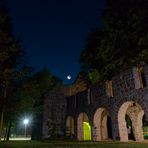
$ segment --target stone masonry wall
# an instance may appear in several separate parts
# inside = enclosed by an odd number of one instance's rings
[[[65,119],[66,113],[66,100],[64,95],[62,91],[60,86],[59,86],[50,91],[47,95],[44,102],[44,106],[43,123],[42,134],[43,139],[58,137],[63,137],[65,133],[65,129],[66,117]]]
[[[70,115],[74,117],[75,123],[75,132],[77,129],[76,121],[80,113],[85,112],[88,116],[91,125],[93,126],[93,121],[94,115],[97,109],[100,108],[106,108],[109,113],[111,118],[112,126],[113,139],[118,140],[120,139],[119,136],[118,113],[118,112],[120,108],[125,102],[132,101],[138,103],[142,108],[144,112],[145,118],[148,122],[148,67],[146,64],[144,67],[144,74],[146,83],[146,87],[137,89],[135,89],[135,84],[134,80],[133,71],[131,70],[126,71],[114,77],[113,77],[112,81],[113,89],[113,97],[108,97],[106,91],[106,84],[105,82],[102,84],[91,87],[90,90],[91,95],[89,96],[88,95],[88,91],[87,89],[81,92],[79,92],[72,96],[66,99],[69,101],[68,105],[67,116]],[[90,97],[89,99],[91,99],[91,103],[89,104],[88,102],[88,97]],[[77,105],[75,107],[74,102],[77,102]]]

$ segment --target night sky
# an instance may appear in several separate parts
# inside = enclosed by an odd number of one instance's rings
[[[48,67],[51,72],[55,75],[61,78],[64,82],[66,84],[72,83],[76,78],[81,66],[78,62],[79,56],[85,44],[85,42],[88,32],[97,27],[100,26],[99,16],[105,4],[104,0],[5,0],[6,4],[9,9],[14,29],[14,34],[22,39],[22,45],[25,49],[30,58],[29,60],[31,65],[38,71],[44,67]],[[72,79],[67,81],[66,77],[67,75],[71,75]]]

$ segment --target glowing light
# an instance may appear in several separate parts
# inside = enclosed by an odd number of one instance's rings
[[[29,122],[29,119],[24,119],[23,122],[26,126]]]
[[[68,75],[67,78],[69,81],[71,79],[71,75]]]
[[[83,126],[84,136],[84,140],[91,140],[91,127],[89,123],[87,122],[83,122]]]

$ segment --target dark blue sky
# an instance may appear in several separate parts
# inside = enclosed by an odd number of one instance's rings
[[[85,44],[85,42],[88,32],[94,28],[98,27],[100,25],[100,21],[98,18],[105,3],[104,0],[5,0],[7,5],[10,10],[10,14],[12,18],[14,27],[14,33],[22,39],[23,44],[22,44],[25,49],[30,56],[30,64],[38,71],[44,67],[48,67],[53,74],[63,79],[64,83],[67,84],[73,82],[76,78],[77,74],[80,70],[80,65],[78,62],[79,56]],[[72,79],[67,81],[66,77],[67,75],[71,75]]]

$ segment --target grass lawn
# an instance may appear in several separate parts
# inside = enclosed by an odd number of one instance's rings
[[[111,142],[107,141],[105,142],[84,142],[62,141],[13,141],[5,142],[1,141],[0,143],[0,147],[3,148],[148,148],[148,142],[139,143],[137,142],[130,142],[126,143],[116,142]]]

